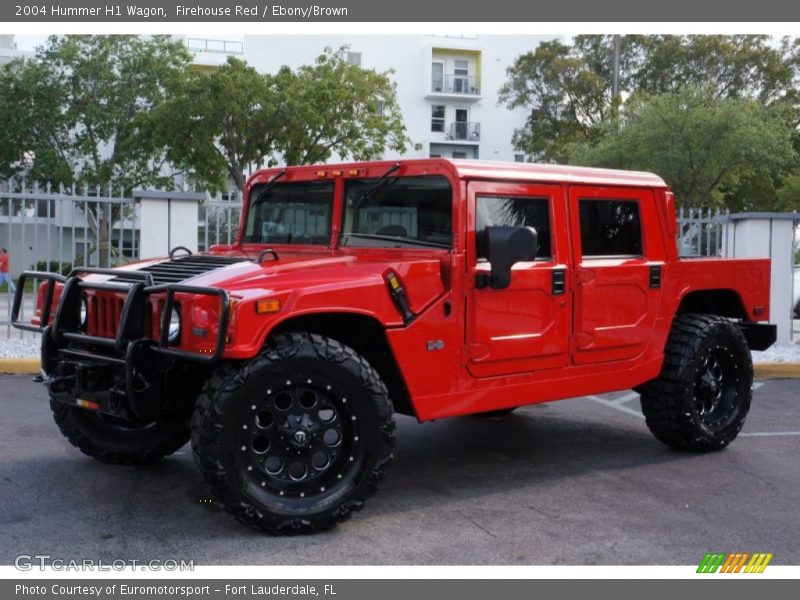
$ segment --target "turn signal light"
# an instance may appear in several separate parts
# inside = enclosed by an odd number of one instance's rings
[[[276,299],[270,299],[268,300],[261,300],[257,301],[255,305],[257,314],[263,314],[274,313],[280,311],[281,307],[280,300]]]

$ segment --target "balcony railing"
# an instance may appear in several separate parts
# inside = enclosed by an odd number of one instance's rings
[[[475,142],[480,141],[480,123],[472,122],[459,122],[450,123],[448,134],[448,138],[452,140],[475,141]]]
[[[457,75],[447,74],[449,75],[437,76],[432,77],[431,91],[434,93],[459,94],[469,94],[476,95],[480,93],[480,82],[478,76]]]
[[[187,47],[190,51],[201,52],[221,53],[226,54],[243,54],[243,43],[238,41],[218,40],[214,39],[194,38],[187,38]]]

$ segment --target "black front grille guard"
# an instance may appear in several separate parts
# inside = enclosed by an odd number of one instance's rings
[[[230,302],[227,292],[219,288],[178,284],[153,285],[153,278],[150,273],[141,271],[85,267],[75,269],[66,277],[57,274],[34,271],[26,271],[21,274],[12,307],[11,324],[18,329],[41,332],[48,326],[55,285],[60,282],[64,285],[49,332],[53,340],[60,346],[65,340],[109,349],[124,357],[127,364],[132,362],[134,348],[141,343],[146,343],[156,352],[162,355],[208,364],[216,363],[223,356],[230,316]],[[213,353],[207,354],[180,350],[169,347],[168,335],[169,321],[176,293],[216,296],[220,299],[220,317],[218,334]],[[81,331],[80,306],[83,288],[127,293],[115,337],[109,338],[88,335]],[[45,299],[39,326],[18,321],[26,279],[40,279],[46,281]],[[143,316],[149,295],[166,293],[160,328],[161,335],[159,341],[143,339],[144,329],[142,322],[137,325],[132,321],[137,311]],[[79,278],[78,274],[91,275],[109,275],[126,277],[131,283],[113,282],[89,282]],[[61,350],[67,353],[77,353],[86,358],[92,358],[106,362],[119,363],[122,359],[111,356],[83,351]]]

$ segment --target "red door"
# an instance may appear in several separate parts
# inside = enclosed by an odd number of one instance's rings
[[[471,182],[468,187],[468,232],[467,245],[467,257],[472,285],[468,293],[467,320],[468,369],[474,377],[487,377],[561,367],[568,364],[572,295],[568,287],[569,246],[567,236],[567,218],[563,188],[556,186]],[[535,260],[514,264],[510,286],[504,289],[476,288],[475,282],[478,275],[489,273],[490,267],[485,258],[481,231],[492,225],[534,226],[539,236],[539,251]]]
[[[572,354],[575,365],[632,359],[644,351],[651,337],[661,295],[661,278],[665,255],[660,235],[653,191],[648,189],[601,188],[596,187],[570,187],[570,213],[575,252],[576,274],[574,329]]]

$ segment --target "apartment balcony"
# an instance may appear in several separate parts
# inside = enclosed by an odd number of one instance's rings
[[[434,75],[431,82],[431,90],[428,97],[448,97],[470,100],[476,100],[480,98],[480,78],[476,76],[446,74],[438,76]]]
[[[447,135],[447,140],[469,142],[476,143],[480,141],[480,123],[474,122],[465,122],[460,121],[456,122],[450,123]]]
[[[192,67],[204,72],[212,72],[224,65],[227,61],[228,57],[232,56],[241,58],[244,52],[242,41],[188,37],[185,41],[187,49],[192,53]]]
[[[190,51],[197,52],[203,52],[218,53],[232,55],[239,55],[243,54],[243,43],[239,41],[224,40],[200,38],[193,38],[191,37],[187,39],[187,47]]]

